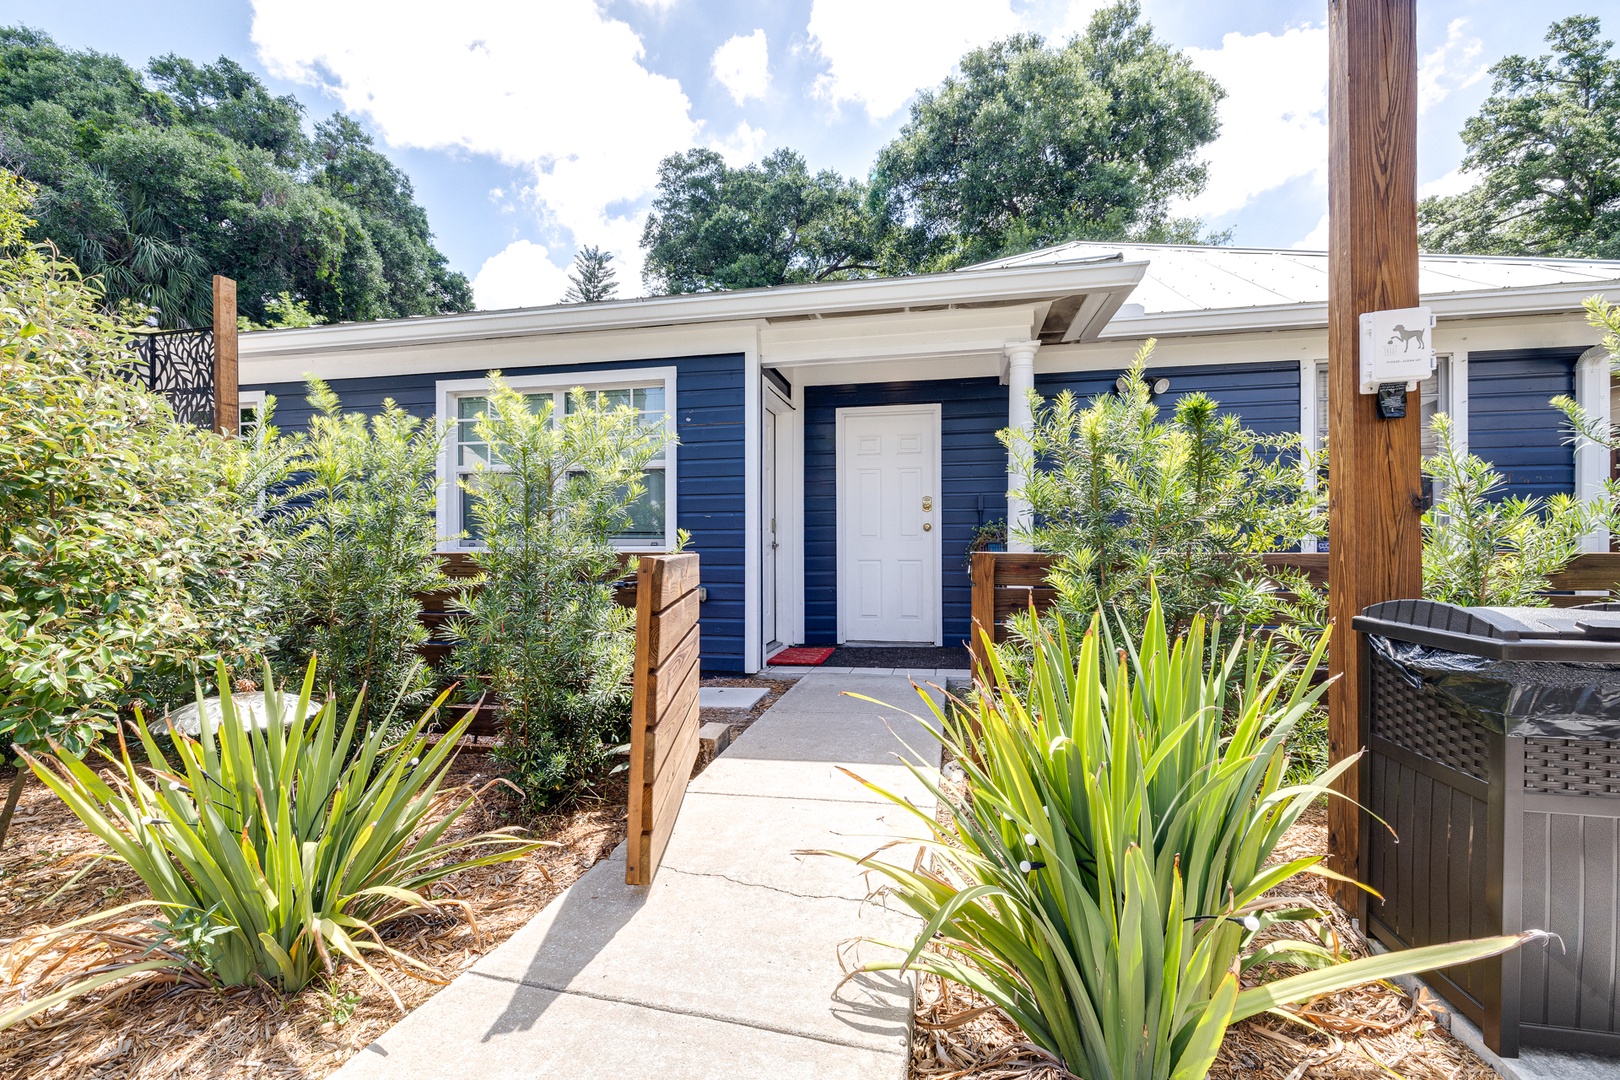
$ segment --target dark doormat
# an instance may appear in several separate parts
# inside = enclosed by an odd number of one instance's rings
[[[970,665],[970,654],[965,646],[936,647],[916,646],[839,646],[824,664],[830,667],[856,667],[934,669],[967,669]]]

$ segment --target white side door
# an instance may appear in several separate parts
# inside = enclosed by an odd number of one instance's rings
[[[941,630],[940,593],[939,405],[839,409],[838,461],[840,641],[939,644]]]

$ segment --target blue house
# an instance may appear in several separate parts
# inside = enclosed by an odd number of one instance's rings
[[[950,273],[254,332],[239,342],[244,408],[275,394],[279,425],[296,430],[309,416],[303,381],[309,373],[329,381],[347,408],[374,409],[387,397],[447,431],[440,466],[439,526],[445,550],[470,550],[456,478],[478,460],[472,426],[493,369],[526,394],[556,394],[580,386],[669,419],[679,439],[653,467],[625,549],[665,551],[684,528],[703,557],[705,672],[756,672],[783,645],[848,643],[956,645],[968,639],[970,589],[965,553],[977,527],[1008,518],[1009,462],[995,432],[1029,423],[1025,392],[1105,394],[1146,338],[1158,339],[1149,376],[1164,405],[1200,389],[1262,432],[1299,432],[1318,445],[1326,432],[1327,258],[1320,252],[1075,242]],[[1602,448],[1570,446],[1549,398],[1568,393],[1598,416],[1610,415],[1609,358],[1579,310],[1587,295],[1620,301],[1620,262],[1424,256],[1420,286],[1437,319],[1438,371],[1422,387],[1423,412],[1448,411],[1467,446],[1502,469],[1516,493],[1596,492],[1610,472]]]

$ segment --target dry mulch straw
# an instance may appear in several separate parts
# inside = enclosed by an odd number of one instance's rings
[[[352,964],[343,964],[334,977],[287,999],[268,987],[214,989],[198,978],[176,980],[168,973],[137,974],[0,1034],[0,1077],[57,1080],[71,1078],[324,1077],[397,1022],[401,1015],[389,997]],[[139,879],[120,864],[96,856],[107,851],[44,786],[30,780],[0,859],[0,1012],[16,1002],[17,988],[41,977],[53,961],[61,966],[46,978],[68,984],[93,967],[131,953],[130,939],[150,937],[149,913],[136,912],[112,934],[79,937],[14,971],[23,937],[147,895]],[[444,915],[402,919],[387,936],[390,944],[451,979],[520,928],[591,865],[608,855],[625,835],[625,790],[622,780],[598,802],[526,823],[532,835],[561,844],[515,862],[468,870],[431,889],[430,898],[466,901],[471,921],[447,904]],[[515,805],[502,788],[491,788],[456,824],[452,835],[469,835],[511,824]],[[443,983],[421,979],[402,963],[372,960],[409,1010],[427,1000]],[[447,786],[483,787],[498,772],[483,753],[465,750],[453,766]]]
[[[1495,1080],[1495,1072],[1436,1023],[1430,1009],[1433,999],[1416,1000],[1392,983],[1375,983],[1313,1000],[1295,1021],[1264,1014],[1232,1026],[1209,1074],[1211,1080],[1388,1080],[1392,1075],[1407,1080]],[[1026,1041],[1005,1014],[975,993],[932,976],[921,977],[909,1075],[916,1080],[1070,1080],[1070,1073]],[[1366,955],[1367,944],[1319,880],[1307,876],[1283,887],[1289,895],[1307,895],[1325,911],[1343,949],[1350,955]],[[1275,856],[1280,861],[1326,850],[1326,811],[1313,807],[1284,838]]]

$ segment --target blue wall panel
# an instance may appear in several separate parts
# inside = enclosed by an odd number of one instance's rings
[[[556,367],[508,368],[508,376],[676,366],[677,433],[681,443],[677,453],[677,525],[692,533],[692,549],[702,555],[702,578],[709,596],[702,610],[702,658],[705,671],[738,672],[744,669],[745,604],[745,459],[743,358],[738,354]],[[436,384],[439,380],[475,378],[479,373],[465,371],[332,380],[331,385],[347,409],[375,412],[388,397],[413,414],[431,420],[436,414]],[[302,383],[243,386],[242,390],[263,390],[277,397],[276,422],[285,431],[303,431],[312,412]]]
[[[979,379],[808,387],[805,396],[805,599],[807,643],[830,644],[837,637],[836,410],[842,407],[935,403],[942,405],[942,589],[944,644],[953,646],[969,639],[971,589],[965,550],[977,525],[1006,517],[1006,456],[994,433],[1007,426],[1007,388],[989,378]],[[1299,431],[1299,365],[1283,363],[1150,369],[1150,377],[1169,377],[1172,386],[1159,402],[1167,411],[1185,393],[1202,389],[1255,430],[1272,435]],[[1085,399],[1112,390],[1120,371],[1039,374],[1036,389],[1048,398],[1067,388]]]
[[[940,403],[942,416],[941,489],[943,643],[948,646],[968,641],[971,585],[966,562],[966,548],[977,525],[1006,517],[1006,457],[994,434],[1007,424],[1007,390],[993,378],[959,380],[813,386],[805,390],[805,624],[807,644],[830,644],[837,641],[836,410],[845,407]]]
[[[1181,397],[1200,390],[1216,400],[1221,414],[1236,414],[1248,428],[1266,435],[1298,433],[1300,429],[1300,368],[1294,361],[1257,364],[1227,364],[1180,367],[1150,367],[1146,373],[1148,379],[1169,378],[1170,386],[1166,393],[1154,399],[1166,420]],[[1121,370],[1103,372],[1047,373],[1036,376],[1036,388],[1044,397],[1053,397],[1066,388],[1083,399],[1112,391]]]
[[[1574,492],[1575,472],[1573,446],[1565,441],[1568,435],[1564,415],[1548,403],[1553,396],[1575,394],[1574,365],[1583,348],[1568,348],[1475,352],[1468,355],[1469,451],[1494,465],[1507,478],[1506,495],[1545,497],[1557,492]]]

